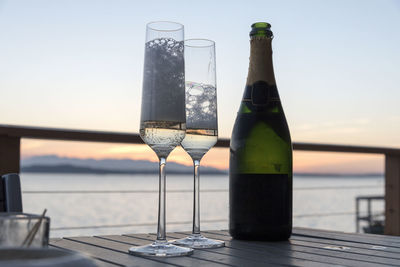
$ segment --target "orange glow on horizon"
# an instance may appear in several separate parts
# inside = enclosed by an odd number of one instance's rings
[[[133,144],[122,144],[100,143],[65,141],[54,141],[30,139],[22,139],[21,146],[21,154],[23,158],[41,155],[56,155],[62,157],[71,157],[84,159],[88,158],[99,159],[111,158],[116,159],[147,160],[158,163],[158,159],[156,155],[147,145]],[[213,167],[220,169],[228,169],[228,156],[227,149],[213,148],[205,155],[202,161],[202,165]],[[168,161],[183,164],[188,166],[192,165],[192,161],[188,154],[180,147],[178,147],[168,156]]]
[[[56,155],[65,157],[103,159],[107,158],[120,159],[147,160],[157,162],[158,158],[155,154],[147,145],[129,144],[96,143],[84,142],[60,141],[55,141],[28,139],[22,139],[21,146],[21,150],[22,158],[40,155]],[[294,151],[294,172],[334,173],[340,172],[345,173],[383,173],[384,169],[384,165],[383,156],[348,153],[305,152],[301,151]],[[212,148],[204,157],[202,161],[202,166],[208,166],[224,170],[229,168],[229,149],[225,148]],[[188,154],[179,146],[172,152],[168,158],[168,162],[174,162],[190,166],[192,161]]]

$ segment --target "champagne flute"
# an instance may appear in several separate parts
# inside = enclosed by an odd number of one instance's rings
[[[186,135],[181,144],[185,151],[189,154],[193,161],[194,167],[194,192],[193,215],[193,223],[192,234],[185,238],[174,241],[174,244],[194,248],[215,248],[224,246],[224,241],[209,239],[201,235],[200,230],[200,199],[199,188],[200,190],[199,172],[200,162],[202,158],[217,141],[218,136],[217,117],[216,75],[215,64],[215,42],[205,39],[190,39],[185,41],[185,74],[186,80],[185,84],[186,90]]]
[[[136,247],[132,247],[128,250],[130,254],[141,256],[156,256],[165,257],[189,255],[193,253],[193,249],[176,246],[167,242],[166,237],[166,216],[165,212],[166,202],[166,179],[165,170],[166,160],[171,151],[180,144],[185,135],[185,103],[184,46],[183,38],[184,34],[183,25],[178,23],[161,21],[147,24],[146,31],[146,36],[142,99],[141,114],[140,135],[144,142],[152,148],[159,158],[159,195],[158,218],[157,238],[152,244]]]

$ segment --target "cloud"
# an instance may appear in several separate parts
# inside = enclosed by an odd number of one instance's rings
[[[344,136],[349,137],[347,136],[358,134],[366,133],[371,122],[371,119],[361,117],[349,120],[333,121],[326,121],[314,123],[309,123],[298,125],[293,125],[292,130],[296,139],[316,140],[327,139],[334,140]]]

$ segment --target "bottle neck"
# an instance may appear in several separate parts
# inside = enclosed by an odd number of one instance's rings
[[[249,67],[246,85],[250,86],[251,85],[258,81],[263,81],[267,83],[272,86],[276,85],[273,68],[272,55],[272,38],[268,37],[258,36],[253,36],[250,41],[250,58]]]

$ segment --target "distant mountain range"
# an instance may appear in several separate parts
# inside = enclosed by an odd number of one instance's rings
[[[98,160],[94,159],[84,159],[65,157],[60,157],[56,155],[45,155],[43,156],[35,156],[27,158],[23,158],[21,161],[21,172],[46,173],[82,173],[105,174],[158,174],[158,163],[149,161],[125,159],[102,159]],[[193,174],[193,167],[180,164],[173,162],[168,162],[166,167],[169,174]],[[227,170],[222,170],[210,167],[202,166],[200,170],[202,174],[225,175],[227,174]]]
[[[98,160],[94,159],[83,159],[67,157],[62,157],[55,155],[46,155],[42,156],[35,156],[27,158],[23,158],[21,161],[21,172],[38,173],[56,173],[97,174],[158,174],[158,163],[144,160],[118,159],[102,159]],[[366,177],[379,176],[383,177],[383,173],[344,173],[316,172],[297,172],[294,174],[298,177],[350,177]],[[167,162],[167,174],[193,174],[193,167],[180,164],[173,162]],[[227,175],[229,171],[210,167],[201,166],[201,174],[222,175]]]

